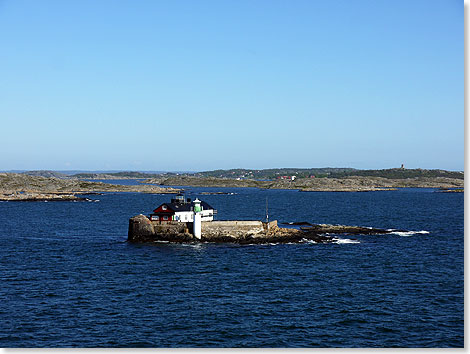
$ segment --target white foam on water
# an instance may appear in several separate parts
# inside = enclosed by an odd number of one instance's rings
[[[302,240],[303,242],[311,244],[317,244],[317,242],[313,240],[303,239]]]
[[[356,244],[361,243],[357,240],[349,239],[334,239],[334,242],[335,240],[337,244]]]
[[[413,236],[419,234],[427,234],[431,233],[428,231],[423,230],[419,231],[395,231],[390,233],[390,234],[397,235],[403,237],[408,237]]]

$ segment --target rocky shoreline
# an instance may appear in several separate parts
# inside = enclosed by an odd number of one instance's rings
[[[355,226],[320,224],[309,224],[299,229],[278,227],[277,220],[269,223],[250,221],[221,221],[203,222],[201,239],[195,238],[191,232],[193,223],[170,222],[163,224],[149,220],[145,215],[137,215],[129,219],[128,242],[135,243],[169,242],[180,243],[206,242],[221,243],[248,244],[289,243],[313,242],[318,243],[334,243],[338,240],[332,235],[371,235],[386,234],[396,231],[374,228]]]
[[[35,201],[91,201],[91,199],[83,197],[68,193],[37,193],[31,192],[27,193],[21,192],[15,192],[11,193],[0,193],[0,201],[22,201],[26,202]]]
[[[374,191],[395,190],[399,188],[439,188],[443,189],[464,188],[464,180],[462,179],[443,177],[422,177],[393,179],[377,177],[352,176],[341,178],[302,178],[291,180],[262,181],[250,179],[239,179],[208,177],[178,176],[168,178],[154,178],[148,179],[142,182],[165,186],[184,186],[207,187],[252,187],[264,189],[295,189],[305,192],[320,192],[324,191],[333,192],[365,192]]]
[[[278,180],[272,181],[243,180],[224,178],[206,177],[176,176],[163,179],[159,178],[141,180],[142,184],[136,185],[122,185],[91,181],[86,181],[76,178],[66,178],[46,177],[12,173],[0,173],[0,201],[62,201],[69,200],[74,201],[87,199],[80,196],[86,193],[119,192],[132,192],[156,194],[176,194],[182,190],[168,186],[224,187],[252,187],[264,189],[294,189],[303,192],[318,192],[322,191],[335,192],[365,192],[391,190],[408,187],[419,188],[435,188],[440,192],[449,193],[464,192],[464,180],[444,177],[423,177],[400,179],[390,179],[379,177],[362,177],[356,176],[341,178],[304,178],[293,181]],[[234,193],[217,191],[219,192],[204,192],[201,194],[234,194]]]
[[[447,193],[462,193],[464,192],[464,188],[441,188],[436,192]]]
[[[91,193],[114,192],[133,192],[157,194],[174,194],[179,192],[179,189],[162,187],[153,185],[121,185],[98,182],[85,181],[75,178],[64,179],[52,177],[31,176],[26,174],[6,173],[0,173],[0,201],[71,201],[88,200],[80,196]]]

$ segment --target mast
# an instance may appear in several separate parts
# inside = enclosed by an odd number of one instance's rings
[[[266,197],[266,219],[267,229],[269,232],[269,223],[268,208],[268,197]]]

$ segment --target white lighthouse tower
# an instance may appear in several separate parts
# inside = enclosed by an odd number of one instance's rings
[[[200,206],[201,201],[197,198],[194,200],[194,204],[193,213],[194,213],[193,220],[193,234],[197,239],[201,239],[201,204]]]

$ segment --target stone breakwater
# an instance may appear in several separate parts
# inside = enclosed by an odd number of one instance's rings
[[[292,243],[310,241],[318,243],[330,243],[336,241],[334,237],[327,234],[342,234],[346,235],[367,234],[386,234],[392,232],[389,230],[353,226],[320,224],[311,224],[307,227],[298,228],[283,228],[278,226],[277,221],[267,223],[259,221],[218,221],[202,222],[202,235],[200,240],[194,237],[192,233],[192,223],[173,222],[161,223],[149,220],[145,215],[138,215],[129,219],[128,242],[151,242],[162,241],[182,243],[191,242],[207,242],[249,244],[278,243]]]

